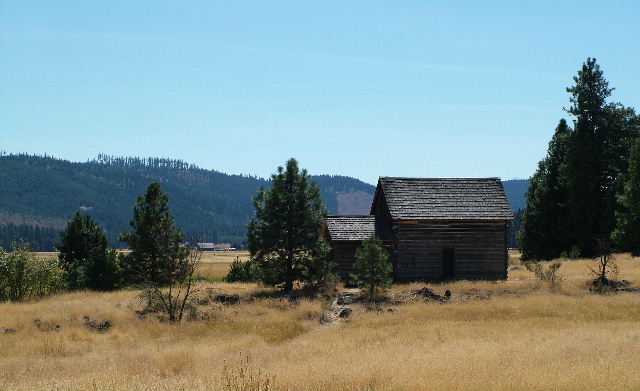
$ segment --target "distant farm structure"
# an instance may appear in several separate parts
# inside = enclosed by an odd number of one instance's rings
[[[201,251],[232,251],[237,250],[229,243],[197,243],[197,249]]]
[[[414,178],[380,177],[369,215],[355,215],[327,216],[321,230],[321,236],[327,239],[332,247],[332,257],[342,278],[347,279],[355,261],[355,252],[365,238],[375,236],[383,240],[384,246],[390,254],[393,265],[394,279],[399,282],[414,281],[471,280],[495,280],[507,278],[508,257],[507,250],[507,222],[514,218],[500,178]]]

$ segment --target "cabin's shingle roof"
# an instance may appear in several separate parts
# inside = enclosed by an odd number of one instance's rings
[[[327,216],[325,219],[331,240],[344,241],[353,241],[364,240],[374,235],[383,240],[391,240],[391,235],[389,223],[379,216],[367,215],[342,215],[338,216]]]
[[[439,220],[451,219],[478,220],[486,219],[499,220],[506,220],[514,218],[501,181],[497,178],[414,178],[380,177],[378,187],[378,191],[382,189],[392,219]]]

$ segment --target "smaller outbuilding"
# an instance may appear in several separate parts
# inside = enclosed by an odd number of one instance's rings
[[[362,245],[362,241],[373,236],[375,236],[383,240],[384,246],[390,251],[392,238],[390,225],[381,216],[369,215],[331,215],[326,217],[321,230],[320,236],[328,240],[332,248],[332,259],[336,264],[336,272],[340,275],[343,280],[348,281],[349,275],[353,269],[353,265],[356,260],[355,255],[356,249]]]

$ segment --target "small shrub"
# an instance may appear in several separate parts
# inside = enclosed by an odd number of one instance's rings
[[[575,260],[580,258],[580,248],[575,245],[574,244],[569,251],[564,250],[566,251],[561,252],[560,257],[560,258],[569,259]]]
[[[526,269],[531,272],[540,280],[548,285],[551,290],[556,290],[560,285],[562,281],[562,277],[557,274],[557,272],[561,266],[561,262],[552,262],[545,268],[541,263],[537,262],[530,261],[525,263]]]
[[[169,284],[164,285],[156,284],[148,286],[139,296],[142,301],[146,302],[146,306],[141,313],[147,313],[158,312],[162,314],[161,318],[172,322],[178,322],[182,321],[185,314],[190,314],[192,318],[196,315],[196,307],[194,303],[194,294],[198,291],[194,289],[195,281],[195,276],[194,274],[200,263],[202,255],[201,251],[192,247],[187,255],[185,267],[186,274],[183,278],[182,271],[179,270],[167,277],[172,278]]]
[[[393,266],[389,259],[389,255],[382,245],[382,240],[373,236],[362,242],[362,246],[356,250],[356,261],[353,267],[354,272],[351,276],[353,283],[365,290],[369,299],[373,300],[378,293],[385,288],[391,285],[392,281],[392,274]]]
[[[40,297],[55,293],[63,289],[65,285],[64,282],[65,273],[60,267],[57,260],[51,259],[36,260],[34,252],[33,254],[26,243],[14,244],[11,252],[7,253],[0,249],[0,300],[18,301],[30,298]]]
[[[260,279],[260,269],[257,261],[253,259],[243,262],[237,257],[232,263],[230,267],[229,273],[224,277],[224,281],[229,283],[236,282],[250,283],[251,282],[258,282]]]
[[[605,294],[616,290],[618,284],[616,280],[618,275],[618,268],[615,262],[615,258],[612,254],[608,241],[599,241],[598,243],[600,256],[595,262],[595,267],[589,267],[591,274],[595,276],[595,279],[591,281],[591,290],[599,294]]]
[[[312,291],[317,293],[321,292],[325,294],[329,294],[333,292],[340,281],[340,277],[334,271],[336,264],[330,260],[331,248],[327,241],[323,239],[319,239],[311,255],[303,263],[304,268],[303,275],[303,280]]]

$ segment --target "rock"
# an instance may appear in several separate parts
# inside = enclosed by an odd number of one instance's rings
[[[226,304],[235,304],[239,302],[240,300],[240,296],[236,294],[219,294],[214,297],[214,300],[221,303]]]
[[[356,300],[355,296],[353,293],[347,292],[343,292],[338,294],[337,302],[335,302],[339,305],[346,305],[353,304]]]
[[[205,298],[201,298],[196,300],[197,305],[207,305],[209,304],[209,300]]]
[[[105,332],[109,330],[112,325],[113,324],[109,321],[97,322],[91,321],[89,317],[88,316],[84,316],[83,318],[85,322],[85,326],[86,326],[93,331],[101,332]]]
[[[445,302],[451,299],[451,293],[448,289],[443,296],[439,295],[429,289],[429,288],[425,287],[417,291],[412,292],[412,298],[414,299],[418,297],[422,297],[426,300],[432,301]]]
[[[61,329],[60,325],[48,323],[49,322],[43,322],[38,319],[34,319],[34,324],[40,331],[47,332],[53,331],[57,332]]]
[[[351,315],[352,311],[352,309],[345,307],[338,310],[338,317],[341,318],[347,318]]]
[[[5,334],[14,334],[16,331],[16,329],[12,328],[5,328],[4,330]]]

